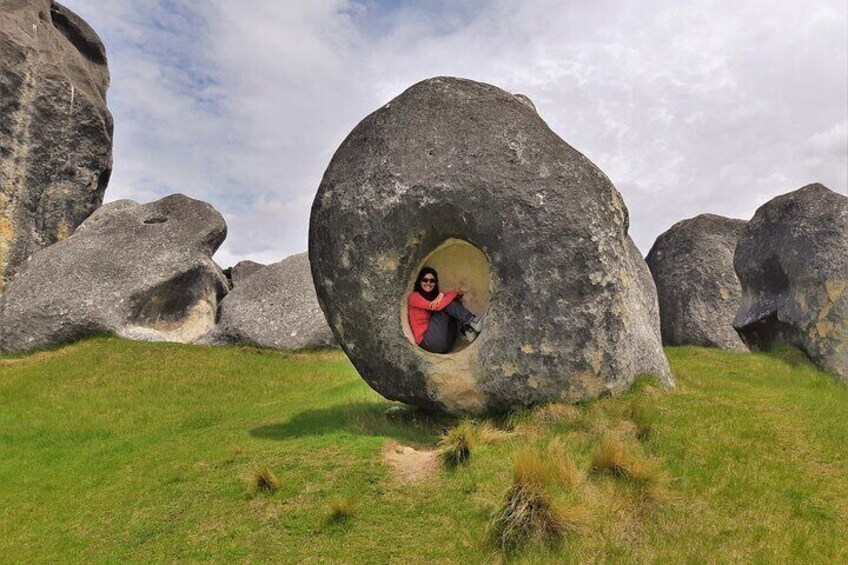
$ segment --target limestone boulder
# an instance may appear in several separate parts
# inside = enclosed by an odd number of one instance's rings
[[[628,214],[620,195],[603,172],[553,132],[527,102],[494,86],[462,79],[440,77],[418,83],[363,120],[339,147],[326,171],[311,209],[309,254],[318,300],[338,341],[368,384],[388,398],[427,408],[457,413],[501,412],[517,407],[552,401],[580,401],[627,389],[639,373],[654,373],[667,386],[673,385],[659,335],[655,293],[644,284],[648,269],[628,238]],[[416,274],[424,264],[439,271],[441,289],[462,288],[471,311],[486,315],[484,331],[471,346],[461,340],[455,350],[445,355],[428,353],[413,343],[405,304]]]
[[[764,349],[780,343],[792,344],[803,349],[820,368],[848,381],[848,198],[816,183],[773,199],[759,208],[741,235],[734,257],[734,265],[742,287],[742,302],[733,323],[741,338],[753,349]]]
[[[335,346],[335,340],[319,306],[312,281],[307,253],[301,253],[262,268],[240,282],[235,281],[236,268],[233,270],[235,287],[220,304],[218,325],[200,342],[213,345],[236,344],[249,344],[284,350]]]
[[[19,352],[61,344],[98,332],[110,332],[132,339],[191,342],[206,334],[214,325],[218,301],[226,294],[226,282],[220,269],[210,257],[226,237],[226,225],[221,215],[208,204],[182,195],[172,195],[144,206],[128,200],[112,202],[100,208],[69,237],[36,253],[13,279],[0,299],[0,352]]]
[[[734,253],[739,237],[747,222],[712,214],[702,214],[693,218],[680,221],[658,237],[646,259],[656,284],[659,302],[663,343],[669,345],[694,345],[732,350],[748,350],[731,325],[741,300],[741,288],[733,266]]]
[[[263,264],[249,260],[244,260],[237,263],[232,269],[232,281],[233,287],[241,284],[246,279],[265,267]]]
[[[101,204],[110,177],[112,164],[112,118],[105,101],[109,78],[104,46],[95,32],[72,11],[51,0],[0,0],[0,155],[0,293],[23,262],[36,251],[66,237]]]

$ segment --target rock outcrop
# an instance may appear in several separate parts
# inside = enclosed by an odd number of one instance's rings
[[[109,75],[104,47],[96,33],[72,11],[51,0],[0,0],[0,157],[0,293],[19,266],[34,252],[66,237],[101,204],[112,167],[112,118],[105,101]]]
[[[661,344],[654,292],[639,282],[648,278],[647,268],[627,237],[628,215],[622,199],[608,178],[584,156],[560,139],[525,101],[491,85],[453,78],[435,78],[418,83],[362,121],[337,150],[322,180],[311,213],[309,255],[318,298],[337,339],[364,379],[386,398],[456,413],[501,412],[516,407],[552,401],[579,401],[625,390],[639,373],[654,373],[668,386],[673,385]],[[485,328],[475,343],[442,356],[426,352],[412,341],[406,314],[406,299],[419,268],[426,264],[437,268],[442,289],[464,287],[471,311],[486,314]]]
[[[226,281],[211,256],[226,237],[226,226],[221,215],[208,204],[180,195],[173,195],[143,206],[128,200],[112,202],[98,209],[71,236],[36,253],[10,283],[0,299],[0,352],[19,352],[61,344],[98,332],[110,332],[132,339],[192,342],[209,331],[214,325],[218,301],[226,292]]]
[[[307,253],[301,253],[264,267],[240,282],[235,282],[236,269],[233,269],[235,287],[221,303],[218,323],[212,332],[202,339],[201,343],[213,345],[236,344],[250,344],[284,350],[335,346],[335,340],[317,301],[312,281]]]
[[[238,263],[232,268],[231,275],[233,287],[241,284],[249,277],[265,267],[263,264],[248,260],[243,260]]]
[[[848,197],[836,193],[821,184],[813,184],[775,198],[760,207],[741,235],[734,258],[735,269],[742,286],[742,302],[733,323],[740,336],[753,349],[763,349],[779,343],[793,344],[804,350],[819,367],[848,381]]]
[[[693,218],[681,221],[659,236],[647,256],[646,260],[655,281],[658,294],[663,342],[667,345],[694,345],[732,350],[747,350],[731,324],[741,300],[741,288],[733,266],[733,256],[739,237],[747,222],[711,214],[703,214]]]

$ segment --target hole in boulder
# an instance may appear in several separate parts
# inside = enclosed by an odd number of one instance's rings
[[[474,314],[481,315],[486,313],[491,299],[491,282],[490,263],[482,251],[468,242],[457,238],[449,238],[429,253],[421,263],[416,266],[410,274],[407,285],[407,294],[413,291],[416,278],[421,268],[430,267],[437,271],[440,291],[460,290],[464,292],[462,304]],[[409,325],[406,295],[401,308],[402,326],[405,334],[411,343],[415,344],[414,336]],[[453,347],[446,355],[458,353],[470,345],[459,331]],[[420,351],[427,353],[422,347]]]
[[[797,329],[790,324],[784,322],[779,319],[777,312],[772,312],[766,316],[747,325],[737,329],[737,333],[751,350],[760,351],[767,350],[779,343],[789,343],[803,348],[803,342],[798,334]]]
[[[177,274],[143,293],[133,297],[133,307],[132,324],[152,329],[175,341],[192,341],[210,330],[214,323],[217,306],[216,294],[218,290],[212,278],[203,268],[195,268],[183,273]]]
[[[144,225],[145,224],[159,224],[167,222],[167,218],[166,217],[156,216],[157,217],[153,217],[143,220]]]

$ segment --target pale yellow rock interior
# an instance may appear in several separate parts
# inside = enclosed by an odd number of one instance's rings
[[[431,394],[450,411],[469,413],[480,412],[485,409],[485,399],[476,384],[475,369],[479,345],[485,338],[485,329],[477,341],[470,345],[460,336],[454,350],[447,354],[432,354],[415,345],[408,321],[406,301],[401,304],[402,327],[411,345],[426,362],[429,369],[428,382]],[[465,296],[463,302],[467,308],[476,314],[486,314],[493,292],[490,270],[490,264],[483,252],[466,241],[450,238],[436,248],[411,272],[407,287],[408,292],[412,291],[417,274],[423,266],[433,267],[439,275],[439,286],[442,291],[457,289],[463,291]]]

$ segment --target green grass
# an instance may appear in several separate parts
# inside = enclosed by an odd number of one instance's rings
[[[497,421],[475,422],[473,457],[451,471],[438,466],[432,478],[411,485],[397,479],[380,455],[389,439],[419,449],[435,449],[441,435],[457,422],[422,417],[393,424],[382,415],[391,404],[371,391],[340,352],[284,354],[251,348],[215,348],[140,343],[99,336],[61,349],[0,359],[0,562],[140,563],[186,561],[387,563],[508,562],[828,563],[848,562],[848,389],[813,368],[796,350],[749,355],[695,348],[667,349],[679,387],[668,394],[643,381],[632,393],[575,407],[552,407],[523,411]],[[544,494],[559,514],[558,534],[505,555],[493,540],[492,524],[518,477],[526,475],[528,449],[559,479],[545,481]],[[592,466],[605,441],[621,446],[626,460],[621,472],[606,472]],[[261,487],[271,476],[277,489]]]

